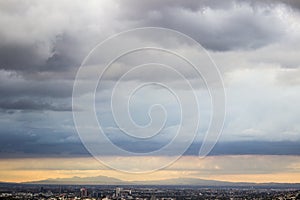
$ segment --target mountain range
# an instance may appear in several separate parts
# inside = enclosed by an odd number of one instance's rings
[[[63,178],[49,179],[37,181],[27,182],[23,182],[23,184],[27,184],[60,185],[168,185],[173,186],[171,185],[182,186],[186,185],[195,186],[223,186],[221,187],[228,186],[250,186],[248,187],[255,186],[260,186],[289,187],[300,187],[300,183],[259,183],[237,182],[219,181],[194,178],[178,178],[161,180],[145,181],[126,181],[111,177],[104,176],[86,177],[79,177],[75,176],[71,178]]]

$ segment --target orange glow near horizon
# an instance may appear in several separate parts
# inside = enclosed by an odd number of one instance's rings
[[[254,156],[214,156],[203,159],[191,156],[185,156],[170,166],[164,169],[149,173],[136,174],[121,172],[108,168],[98,162],[93,158],[37,158],[15,159],[0,159],[0,181],[7,182],[25,182],[42,180],[52,178],[70,178],[75,176],[82,177],[105,176],[116,178],[126,181],[136,181],[141,180],[145,181],[169,179],[174,178],[197,178],[213,180],[240,182],[254,182],[258,183],[267,182],[290,183],[300,183],[300,156]],[[137,162],[150,158],[144,157],[137,160],[134,158],[129,158]],[[158,163],[163,157],[158,158],[151,158]]]

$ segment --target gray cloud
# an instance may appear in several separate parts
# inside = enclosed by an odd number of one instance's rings
[[[60,157],[64,156],[69,157],[79,157],[83,156],[88,157],[92,156],[78,140],[68,140],[66,134],[62,134],[60,137],[56,136],[57,141],[53,141],[54,136],[49,133],[40,136],[34,135],[11,134],[5,134],[0,142],[1,146],[0,151],[0,158],[11,157]],[[218,142],[208,156],[235,155],[300,155],[300,146],[299,142],[283,141],[278,142],[258,141],[238,141],[234,142]],[[117,144],[122,148],[129,151],[139,153],[153,151],[153,149],[159,148],[162,145],[158,143],[150,143],[146,144],[142,143],[126,141],[127,142],[121,141]],[[201,143],[193,143],[184,155],[188,155],[197,156]],[[113,156],[118,156],[115,155],[107,149],[103,149],[104,155]],[[165,156],[173,156],[175,152],[166,152]],[[50,138],[50,141],[45,142],[45,139],[41,140],[40,137]]]
[[[43,55],[40,54],[39,49],[40,48],[33,48],[33,46],[17,45],[10,45],[6,44],[8,45],[1,45],[0,48],[1,65],[1,69],[10,70],[19,70],[32,71],[32,70],[41,66],[44,65]]]
[[[101,24],[94,18],[101,16],[100,7],[95,8],[90,4],[83,4],[79,2],[66,1],[62,2],[56,2],[46,1],[42,3],[34,0],[30,2],[32,3],[11,1],[7,2],[1,2],[1,15],[0,25],[6,28],[0,30],[0,57],[1,63],[0,68],[7,70],[15,70],[22,73],[50,71],[58,71],[59,73],[70,70],[79,66],[81,61],[91,48],[102,39],[106,31],[98,28]],[[96,6],[102,6],[102,2],[97,2]]]
[[[273,7],[266,6],[256,9],[252,6],[253,2],[241,1],[243,2],[231,1],[225,3],[219,0],[207,1],[159,1],[143,2],[132,0],[125,3],[121,1],[112,2],[112,7],[116,4],[120,4],[121,10],[115,9],[112,17],[106,14],[107,21],[97,21],[104,13],[99,2],[98,13],[94,14],[96,9],[88,11],[92,5],[76,3],[70,5],[67,1],[60,3],[49,2],[29,4],[25,2],[17,3],[10,1],[2,4],[0,25],[7,28],[0,30],[0,51],[1,69],[25,72],[48,71],[75,71],[84,57],[92,47],[108,35],[107,31],[113,33],[115,26],[128,24],[126,28],[121,28],[119,30],[143,26],[158,26],[175,29],[187,34],[197,40],[205,47],[212,50],[221,51],[240,49],[255,49],[277,41],[285,34],[285,25],[277,17],[273,11]],[[48,15],[43,19],[37,14],[45,11],[49,7]],[[103,23],[111,24],[103,30]],[[76,14],[78,10],[82,17],[78,18]],[[299,5],[295,2],[289,5]]]
[[[219,1],[190,1],[186,2],[174,1],[165,1],[161,2],[155,1],[147,4],[139,3],[134,0],[123,5],[125,8],[124,17],[128,15],[131,19],[143,26],[159,26],[179,30],[195,39],[207,49],[218,51],[225,51],[239,49],[255,49],[270,44],[279,40],[285,33],[285,28],[283,23],[277,18],[277,14],[273,12],[274,6],[267,6],[256,8],[250,2],[244,1],[231,1],[225,4]]]
[[[50,80],[44,81],[39,80],[39,81],[26,80],[21,77],[17,77],[12,74],[8,73],[8,75],[4,75],[2,70],[2,76],[0,75],[1,78],[0,83],[0,91],[2,98],[6,98],[25,97],[23,96],[32,97],[37,97],[62,98],[66,98],[71,96],[72,92],[72,81],[54,81]]]
[[[231,94],[229,118],[225,132],[230,139],[236,140],[246,137],[264,140],[273,132],[287,133],[288,137],[298,139],[298,109],[291,109],[299,100],[297,87],[288,89],[276,90],[280,86],[299,85],[298,71],[299,63],[299,50],[295,48],[299,41],[299,28],[293,20],[298,21],[300,4],[298,0],[258,1],[189,0],[143,1],[136,0],[122,1],[111,1],[77,2],[71,1],[32,1],[28,2],[12,1],[0,1],[0,77],[0,120],[1,134],[0,151],[2,157],[9,154],[52,155],[56,154],[89,155],[77,139],[71,141],[75,134],[71,113],[62,111],[70,111],[73,81],[79,65],[90,50],[98,43],[115,33],[132,28],[147,26],[156,26],[175,29],[190,36],[199,42],[218,58],[221,71],[229,85],[236,93]],[[277,134],[279,142],[251,142],[219,143],[213,151],[211,155],[234,154],[276,154],[299,155],[298,142],[285,142]],[[125,142],[121,140],[116,142],[128,149],[140,152],[159,147],[162,143],[153,143]],[[267,82],[265,90],[274,91],[270,93],[256,89],[264,87],[267,72],[260,70],[267,65],[276,71],[278,66],[284,68],[296,68],[292,71],[275,74],[278,79]],[[132,79],[142,81],[151,76],[161,79],[160,74],[154,73],[139,75]],[[124,68],[111,71],[110,81],[123,72]],[[254,79],[247,70],[254,68],[262,77]],[[193,155],[197,153],[194,145],[187,151],[187,155]],[[238,81],[242,74],[246,76],[245,81]],[[29,132],[33,130],[34,134],[25,134],[20,131]],[[271,85],[277,80],[282,81],[276,85]],[[138,56],[142,61],[149,58]],[[104,90],[103,101],[107,101]],[[254,95],[255,105],[251,104]],[[162,39],[162,43],[171,43]],[[159,54],[156,59],[163,59]],[[135,62],[127,62],[129,66]],[[294,32],[290,29],[295,25]],[[126,45],[125,41],[119,45]],[[281,94],[282,98],[275,98]],[[194,78],[193,73],[189,78]]]
[[[41,110],[60,111],[72,111],[72,109],[70,106],[64,105],[55,105],[48,102],[30,100],[28,99],[19,99],[15,101],[0,101],[0,109],[7,110]]]
[[[260,6],[273,6],[277,4],[280,4],[285,5],[293,9],[300,9],[300,4],[298,0],[261,0],[263,1],[257,0],[251,0],[253,1],[247,0],[243,0],[247,2],[249,2],[253,5]]]

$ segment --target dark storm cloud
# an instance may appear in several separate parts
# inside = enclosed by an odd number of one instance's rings
[[[156,26],[175,29],[184,33],[194,38],[208,49],[219,51],[224,51],[238,49],[255,49],[279,40],[284,33],[284,27],[276,20],[272,14],[272,7],[268,8],[267,2],[263,7],[264,11],[261,12],[251,6],[256,1],[226,1],[216,0],[210,1],[206,0],[198,1],[194,0],[184,1],[160,1],[156,0],[147,2],[135,0],[128,1],[118,1],[122,10],[115,14],[115,18],[122,22],[131,22],[139,27],[146,26]],[[22,3],[14,8],[10,2],[2,3],[3,18],[14,18],[18,17],[21,28],[2,29],[0,32],[0,68],[7,70],[14,70],[25,73],[44,71],[52,71],[60,73],[63,71],[75,71],[91,48],[100,41],[104,34],[98,30],[91,29],[90,27],[101,27],[102,25],[92,18],[86,17],[88,21],[85,23],[71,13],[63,12],[65,8],[64,5],[49,13],[49,17],[45,19],[45,23],[49,23],[49,27],[44,27],[41,23],[40,19],[27,17],[31,12],[35,13],[46,8]],[[56,19],[57,15],[62,17],[61,21],[72,20],[72,22],[65,22],[62,24]],[[300,4],[295,1],[283,1],[289,3],[289,5],[296,6]],[[2,20],[2,26],[6,27],[9,21]],[[245,8],[236,8],[235,5],[241,6],[245,5]],[[30,27],[30,32],[26,32],[26,26]],[[15,33],[10,35],[8,30]],[[33,26],[35,21],[37,21],[37,25]],[[134,28],[134,26],[128,26],[128,28]],[[89,14],[80,12],[84,15]],[[94,24],[90,22],[94,20]]]
[[[45,44],[39,42],[35,42],[27,44],[16,44],[12,43],[6,44],[0,44],[0,56],[1,64],[0,68],[6,70],[13,70],[19,72],[27,73],[42,72],[60,72],[66,71],[73,70],[79,66],[84,57],[87,52],[80,52],[82,49],[81,42],[80,38],[76,38],[67,34],[57,35],[53,42],[49,37],[49,43],[51,46],[49,47]]]
[[[0,45],[0,51],[1,69],[8,70],[22,70],[31,71],[34,69],[38,68],[43,65],[44,65],[44,61],[39,54],[39,49],[35,47],[15,44],[8,44],[4,45]]]
[[[206,48],[211,50],[220,51],[224,51],[240,49],[255,49],[277,41],[285,34],[285,29],[283,25],[272,12],[273,7],[266,5],[258,9],[253,6],[250,1],[231,1],[227,3],[219,1],[190,1],[186,2],[178,1],[152,1],[146,4],[133,0],[123,4],[126,10],[123,17],[129,17],[129,19],[137,21],[142,26],[156,26],[174,29],[182,32],[190,36],[196,40]]]
[[[300,1],[296,0],[282,0],[278,2],[281,2],[290,6],[291,8],[300,9]]]
[[[204,8],[219,9],[224,10],[229,9],[236,5],[247,4],[254,6],[269,6],[271,7],[277,4],[284,4],[289,6],[292,8],[300,8],[300,2],[297,0],[226,0],[228,1],[220,0],[188,0],[184,1],[178,0],[168,0],[162,1],[156,0],[144,2],[137,0],[130,0],[125,3],[121,1],[119,1],[123,6],[132,10],[136,10],[136,12],[131,12],[125,13],[130,17],[139,16],[144,13],[150,11],[165,10],[174,8],[178,8],[185,9],[193,11],[200,11]]]
[[[231,0],[226,1],[220,0],[189,0],[185,1],[177,0],[168,0],[162,1],[156,0],[144,2],[137,0],[130,0],[126,3],[122,1],[118,1],[125,7],[125,13],[129,18],[130,20],[131,16],[134,20],[137,16],[142,16],[145,12],[156,11],[165,11],[170,10],[175,8],[179,8],[189,10],[193,12],[198,11],[206,7],[208,7],[214,9],[226,9],[231,8],[234,4],[235,1]],[[134,10],[137,12],[128,12],[131,11]]]
[[[90,37],[90,33],[85,33],[83,29],[77,33],[64,33],[60,35],[56,36],[55,42],[54,42],[51,56],[47,59],[45,65],[41,67],[43,70],[58,71],[69,71],[67,70],[75,71],[80,65],[84,58],[88,53],[96,42],[89,41],[86,37]],[[93,45],[89,44],[93,42]]]
[[[252,4],[253,5],[267,6],[272,5],[280,4],[288,6],[290,6],[288,7],[298,10],[296,9],[300,9],[300,2],[297,0],[245,0],[243,1],[248,2]]]
[[[250,154],[257,155],[300,155],[300,143],[296,141],[297,142],[289,141],[280,141],[276,142],[264,141],[242,141],[240,142],[220,142],[216,144],[216,145],[210,154],[211,155],[252,155]]]
[[[300,142],[286,141],[271,142],[269,141],[240,141],[224,142],[220,141],[215,145],[213,149],[209,154],[210,156],[219,155],[279,155],[300,155]],[[165,145],[158,143],[153,143],[133,142],[119,142],[115,143],[124,149],[129,151],[138,153],[154,151],[160,148]],[[192,155],[197,156],[201,146],[201,143],[195,141],[187,150],[184,155]],[[167,153],[167,155],[174,155],[175,150]]]
[[[89,154],[82,144],[80,142],[78,137],[72,133],[55,132],[50,130],[44,129],[33,129],[28,132],[19,130],[11,132],[12,131],[2,132],[0,133],[1,137],[0,144],[0,158],[23,157],[52,157],[71,156],[69,157],[78,156],[89,156]]]
[[[15,110],[23,110],[30,111],[39,110],[44,111],[48,110],[53,111],[71,111],[71,103],[70,98],[72,94],[72,81],[57,80],[55,81],[48,78],[45,80],[29,80],[17,74],[17,73],[1,70],[0,79],[0,92],[1,96],[0,103],[0,110],[3,112],[11,112]]]
[[[34,81],[18,79],[11,78],[9,81],[1,81],[0,79],[0,93],[3,99],[4,98],[15,98],[27,96],[28,97],[39,97],[62,98],[66,98],[71,96],[72,94],[72,84],[71,82],[61,81],[56,81],[56,82],[48,80],[49,81]]]
[[[70,5],[68,1],[60,2],[37,2],[39,1],[23,2],[8,1],[6,2],[1,2],[0,9],[0,26],[5,28],[0,29],[0,69],[22,73],[47,72],[53,72],[62,73],[66,71],[75,71],[85,56],[91,49],[102,37],[98,30],[89,30],[91,25],[94,21],[87,11],[89,7],[88,4],[84,5],[77,3]],[[93,26],[100,25],[96,22]],[[40,74],[34,74],[38,77]],[[78,13],[82,14],[79,17]]]
[[[75,156],[89,156],[89,154],[80,142],[76,141],[66,141],[66,140],[70,134],[62,133],[52,133],[46,130],[38,130],[45,133],[33,134],[32,131],[30,133],[14,132],[1,133],[0,150],[0,158],[25,157],[48,157]]]
[[[71,106],[63,105],[55,105],[48,102],[46,102],[39,100],[20,99],[19,99],[15,101],[7,100],[9,101],[0,101],[0,109],[7,110],[32,110],[30,111],[37,110],[41,110],[60,111],[72,111],[72,110]]]
[[[41,157],[54,157],[69,156],[73,157],[80,156],[91,156],[80,141],[72,141],[64,140],[67,134],[63,134],[60,136],[56,136],[57,141],[52,140],[54,136],[49,133],[44,134],[43,138],[49,136],[50,140],[46,142],[40,139],[41,136],[16,134],[7,134],[1,137],[3,138],[0,142],[0,157]],[[237,141],[233,142],[218,142],[208,156],[237,155],[300,155],[300,142],[285,141],[279,142],[257,141]],[[123,141],[119,143],[119,147],[135,153],[150,152],[157,147],[161,146],[161,144],[153,143],[145,145],[145,144],[133,142],[125,142]],[[193,143],[190,147],[184,154],[185,155],[197,156],[201,143]],[[104,155],[111,156],[118,156],[111,152],[107,149],[103,149]],[[174,156],[174,151],[164,152],[163,156]]]

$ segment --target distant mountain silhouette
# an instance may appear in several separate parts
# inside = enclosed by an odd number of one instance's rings
[[[171,179],[152,181],[135,181],[136,184],[147,185],[189,185],[206,186],[223,186],[236,184],[237,183],[222,181],[210,180],[194,178],[173,178],[175,179]]]
[[[111,177],[104,176],[88,177],[79,177],[75,176],[71,178],[63,178],[49,179],[37,181],[28,182],[24,182],[24,183],[29,184],[65,184],[84,185],[113,185],[124,184],[124,181]]]
[[[175,185],[182,186],[186,185],[197,186],[247,186],[258,186],[265,187],[269,186],[280,187],[300,187],[300,183],[261,183],[235,182],[219,181],[194,178],[178,178],[162,180],[146,181],[124,181],[116,178],[104,176],[88,177],[79,177],[75,176],[71,178],[65,178],[49,179],[37,181],[29,182],[25,182],[22,184],[45,184],[78,185],[171,185],[169,186]]]

